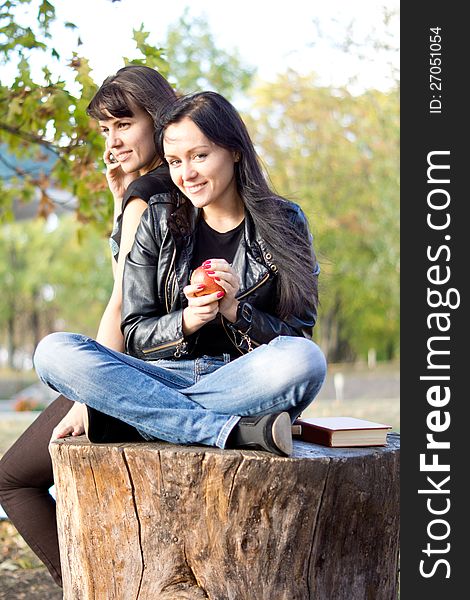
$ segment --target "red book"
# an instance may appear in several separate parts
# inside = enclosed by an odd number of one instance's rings
[[[313,418],[296,419],[292,427],[292,433],[294,437],[303,441],[309,442],[332,447],[375,446],[387,445],[386,435],[392,426],[351,417],[318,417]]]

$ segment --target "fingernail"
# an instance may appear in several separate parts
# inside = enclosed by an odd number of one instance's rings
[[[205,288],[205,285],[201,284],[200,283],[197,287],[198,290],[201,290]]]
[[[214,280],[219,281],[220,281],[220,278],[218,277],[213,277]]]
[[[207,260],[203,262],[202,266],[209,265],[211,264],[211,261],[209,260]]]
[[[210,270],[212,271],[207,271],[207,274],[211,275],[216,273],[214,272],[216,271],[214,271]]]
[[[225,292],[219,291],[218,293],[217,291],[217,296],[218,298],[222,298],[224,296]]]

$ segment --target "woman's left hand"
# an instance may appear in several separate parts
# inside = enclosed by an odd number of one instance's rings
[[[203,264],[203,266],[209,276],[213,278],[225,291],[225,296],[219,302],[219,312],[232,323],[236,320],[237,307],[239,303],[235,296],[239,289],[240,283],[240,279],[238,275],[231,265],[225,259],[210,259]]]
[[[74,402],[70,410],[53,430],[50,442],[51,441],[69,436],[77,436],[82,435],[85,431],[85,420],[87,412],[86,406],[78,402]]]
[[[118,206],[120,211],[123,198],[128,185],[140,176],[138,172],[125,173],[119,163],[115,158],[114,163],[111,159],[111,155],[112,153],[110,149],[106,147],[103,157],[106,167],[106,177],[109,188],[113,196],[115,202]]]

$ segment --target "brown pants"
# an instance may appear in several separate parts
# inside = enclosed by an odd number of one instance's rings
[[[55,500],[48,491],[53,484],[52,464],[48,449],[49,442],[54,428],[72,407],[73,403],[61,395],[44,410],[0,460],[0,503],[18,531],[30,547],[46,566],[57,584],[62,587],[62,582],[59,551],[57,530]]]

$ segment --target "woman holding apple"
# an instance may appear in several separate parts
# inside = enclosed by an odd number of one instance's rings
[[[318,269],[305,216],[298,206],[274,194],[267,184],[245,126],[233,106],[221,96],[209,91],[178,99],[163,116],[158,126],[157,149],[167,162],[176,190],[153,197],[140,223],[124,269],[122,325],[127,354],[114,351],[82,335],[62,333],[51,334],[39,343],[33,362],[43,382],[88,407],[88,436],[95,441],[111,441],[113,435],[99,426],[102,412],[132,425],[145,440],[159,439],[182,444],[203,444],[227,448],[242,447],[262,449],[284,456],[292,452],[291,421],[313,401],[323,382],[326,368],[323,354],[310,338],[316,319]],[[190,276],[200,265],[206,276],[191,283]],[[210,285],[215,282],[220,288],[213,291]]]

